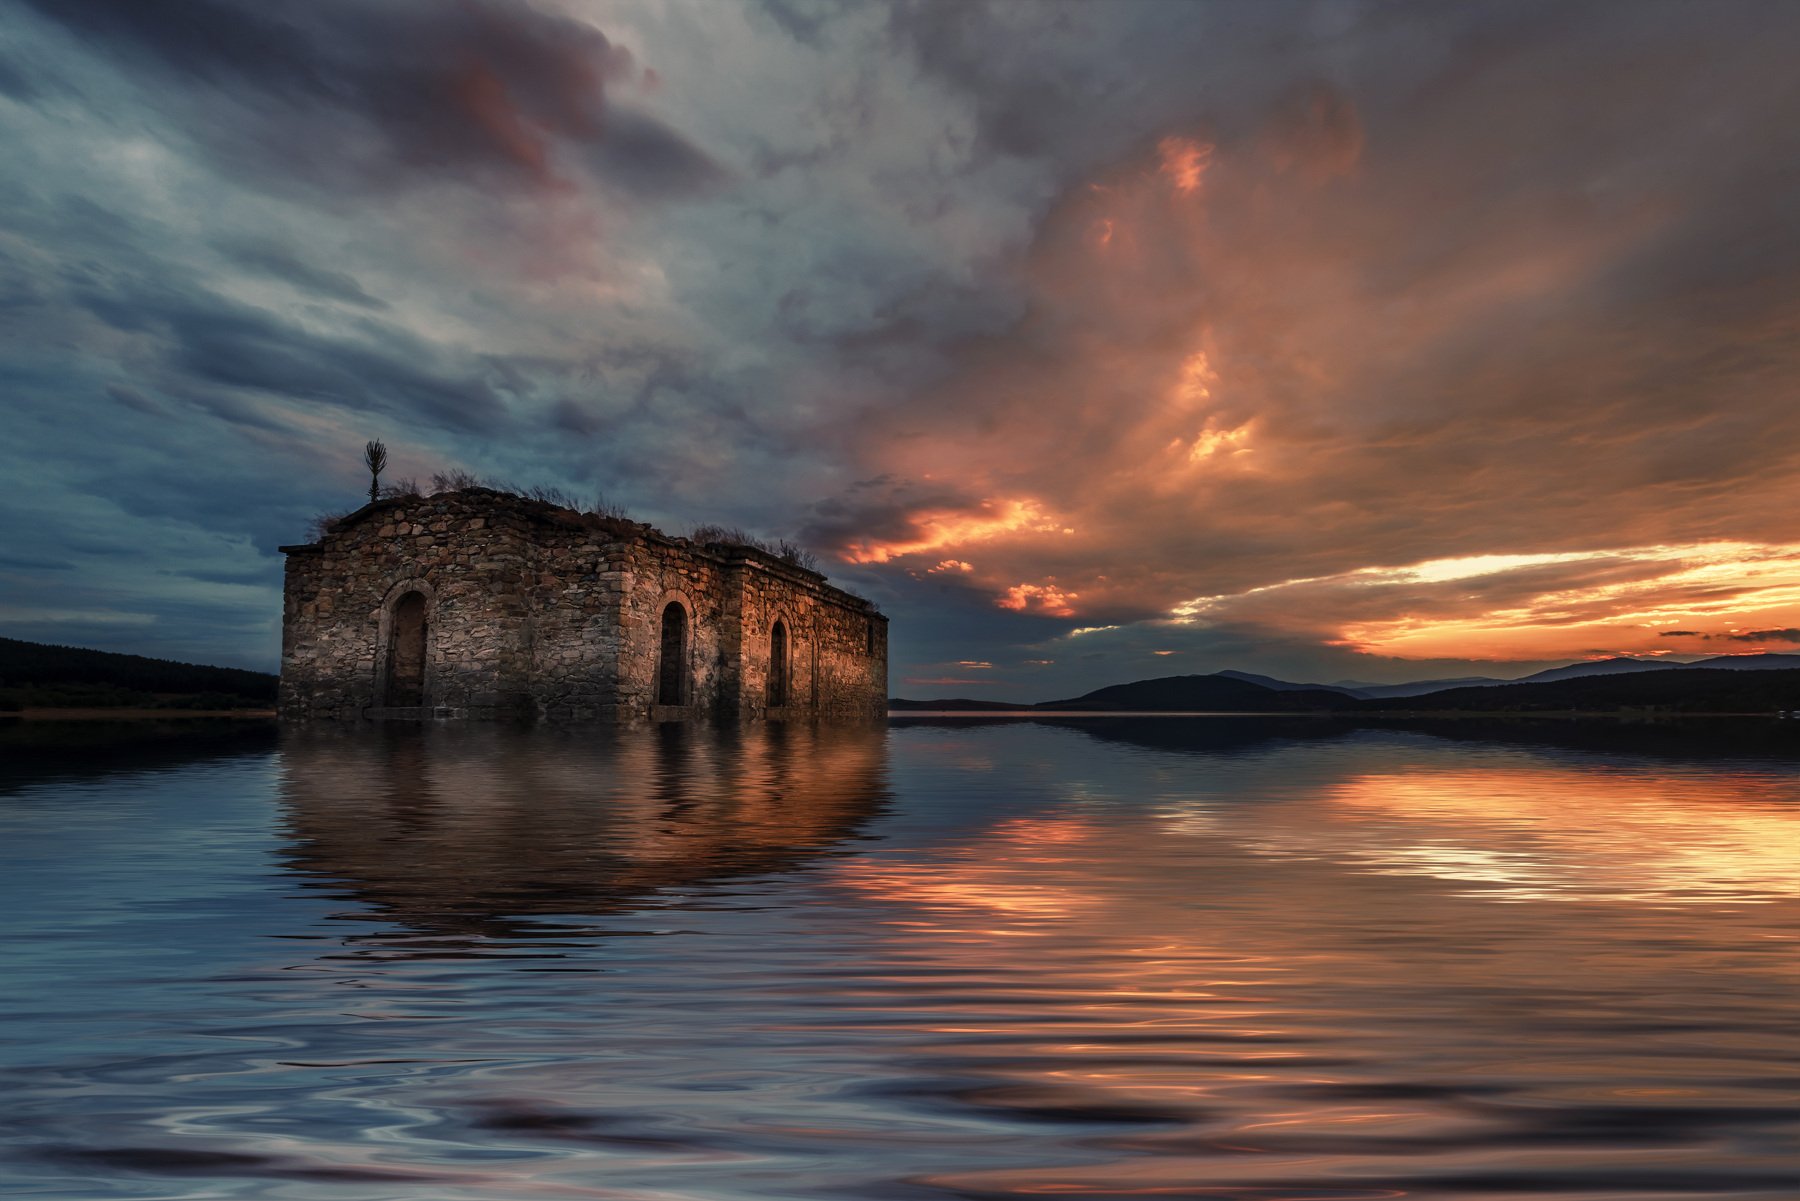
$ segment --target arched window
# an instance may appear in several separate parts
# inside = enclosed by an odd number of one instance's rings
[[[425,703],[424,688],[428,641],[428,610],[426,597],[418,591],[409,591],[400,597],[393,607],[387,663],[386,705],[398,707],[419,706]]]
[[[657,704],[675,706],[686,704],[688,699],[688,616],[685,608],[679,601],[670,601],[662,611],[657,699]]]
[[[784,621],[777,620],[772,627],[770,637],[770,657],[768,674],[767,703],[772,708],[788,705],[789,683],[789,659],[788,632]]]

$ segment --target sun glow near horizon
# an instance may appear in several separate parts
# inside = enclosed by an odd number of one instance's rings
[[[1400,567],[1370,567],[1334,575],[1285,581],[1235,594],[1200,598],[1176,607],[1170,618],[1179,623],[1215,623],[1237,619],[1278,623],[1283,612],[1322,615],[1298,627],[1334,646],[1388,658],[1516,660],[1745,652],[1800,644],[1800,545],[1719,541],[1590,551],[1478,555],[1435,559]]]
[[[1033,312],[1005,356],[996,349],[922,402],[940,426],[916,424],[879,443],[881,468],[973,500],[898,505],[884,513],[886,532],[853,531],[838,553],[850,565],[890,565],[1003,611],[1071,622],[1069,635],[1163,625],[1230,629],[1239,643],[1278,642],[1399,660],[1534,661],[1778,648],[1799,643],[1800,543],[1716,538],[1608,545],[1594,505],[1558,509],[1569,517],[1534,550],[1496,513],[1541,493],[1539,457],[1496,454],[1485,432],[1467,446],[1401,422],[1383,427],[1375,401],[1400,364],[1436,353],[1498,310],[1562,293],[1628,252],[1656,226],[1642,213],[1610,229],[1517,248],[1533,265],[1496,290],[1493,269],[1423,278],[1397,308],[1357,277],[1363,243],[1273,240],[1239,247],[1218,235],[1280,197],[1297,211],[1359,202],[1359,120],[1320,97],[1262,143],[1215,142],[1175,131],[1071,191],[1034,246],[1028,268]],[[1442,547],[1457,540],[1393,521],[1422,497],[1478,520],[1462,540],[1471,552],[1402,559],[1411,542]],[[1180,589],[1216,573],[1240,586],[1182,601]],[[1262,582],[1255,576],[1297,559],[1325,570]],[[1450,451],[1444,460],[1412,451],[1434,443]],[[1372,414],[1338,407],[1360,394]],[[1623,504],[1618,525],[1643,528]],[[1353,567],[1357,553],[1390,559]]]

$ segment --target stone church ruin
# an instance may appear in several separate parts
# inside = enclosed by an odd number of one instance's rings
[[[752,546],[670,537],[648,526],[475,486],[431,496],[378,500],[333,523],[315,543],[287,547],[279,712],[290,720],[510,716],[621,721],[692,718],[873,719],[886,709],[887,620],[871,603],[828,584],[822,574]]]

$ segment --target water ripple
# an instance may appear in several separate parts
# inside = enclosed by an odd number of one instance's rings
[[[1312,723],[922,723],[885,730],[375,730],[164,738],[95,755],[93,739],[8,758],[0,769],[0,902],[11,917],[0,1003],[1,1192],[34,1198],[514,1201],[527,1197],[662,1201],[823,1198],[1201,1198],[1267,1201],[1538,1197],[1778,1199],[1800,1197],[1800,756],[1763,737],[1652,734],[1641,746],[1614,732],[1350,730]]]

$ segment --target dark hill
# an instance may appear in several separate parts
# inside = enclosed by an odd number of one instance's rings
[[[1777,653],[1759,653],[1753,654],[1716,656],[1685,665],[1691,668],[1712,668],[1736,670],[1781,670],[1800,669],[1800,655]]]
[[[888,708],[893,711],[937,711],[941,712],[964,711],[1013,711],[1029,709],[1030,705],[1005,702],[960,698],[921,701],[902,698],[889,698]]]
[[[1167,712],[1171,711],[1290,712],[1356,709],[1360,703],[1340,692],[1304,689],[1275,690],[1242,680],[1216,675],[1188,675],[1147,680],[1105,687],[1072,699],[1041,703],[1030,708],[1041,711],[1064,711],[1079,710]]]
[[[1452,688],[1483,686],[1505,684],[1511,681],[1489,677],[1459,677],[1428,680],[1389,685],[1356,685],[1354,694],[1364,698],[1402,697],[1417,696],[1444,691]]]
[[[1372,699],[1353,703],[1358,712],[1541,711],[1598,711],[1651,708],[1700,713],[1763,713],[1800,709],[1800,670],[1754,670],[1681,667],[1647,671],[1618,670],[1613,674],[1576,677],[1544,683],[1521,683],[1449,689],[1425,697]]]
[[[1319,691],[1334,692],[1349,696],[1362,696],[1366,693],[1356,686],[1336,684],[1297,683],[1263,675],[1232,670],[1224,670],[1213,674],[1221,678],[1232,679],[1254,684],[1276,691]]]
[[[273,674],[156,659],[147,657],[0,638],[0,708],[41,707],[137,707],[226,708],[267,707],[275,702],[278,678]]]
[[[1394,685],[1353,685],[1358,694],[1370,698],[1406,697],[1440,693],[1456,687],[1492,686],[1547,683],[1592,676],[1629,674],[1687,669],[1722,669],[1738,671],[1786,670],[1800,668],[1800,655],[1760,653],[1720,656],[1689,663],[1671,662],[1667,660],[1619,657],[1577,663],[1545,670],[1512,680],[1484,677],[1424,681]]]
[[[1679,666],[1659,660],[1621,656],[1580,662],[1561,667],[1548,669],[1518,678],[1511,683],[1526,684],[1556,682],[1568,679],[1669,670]]]

